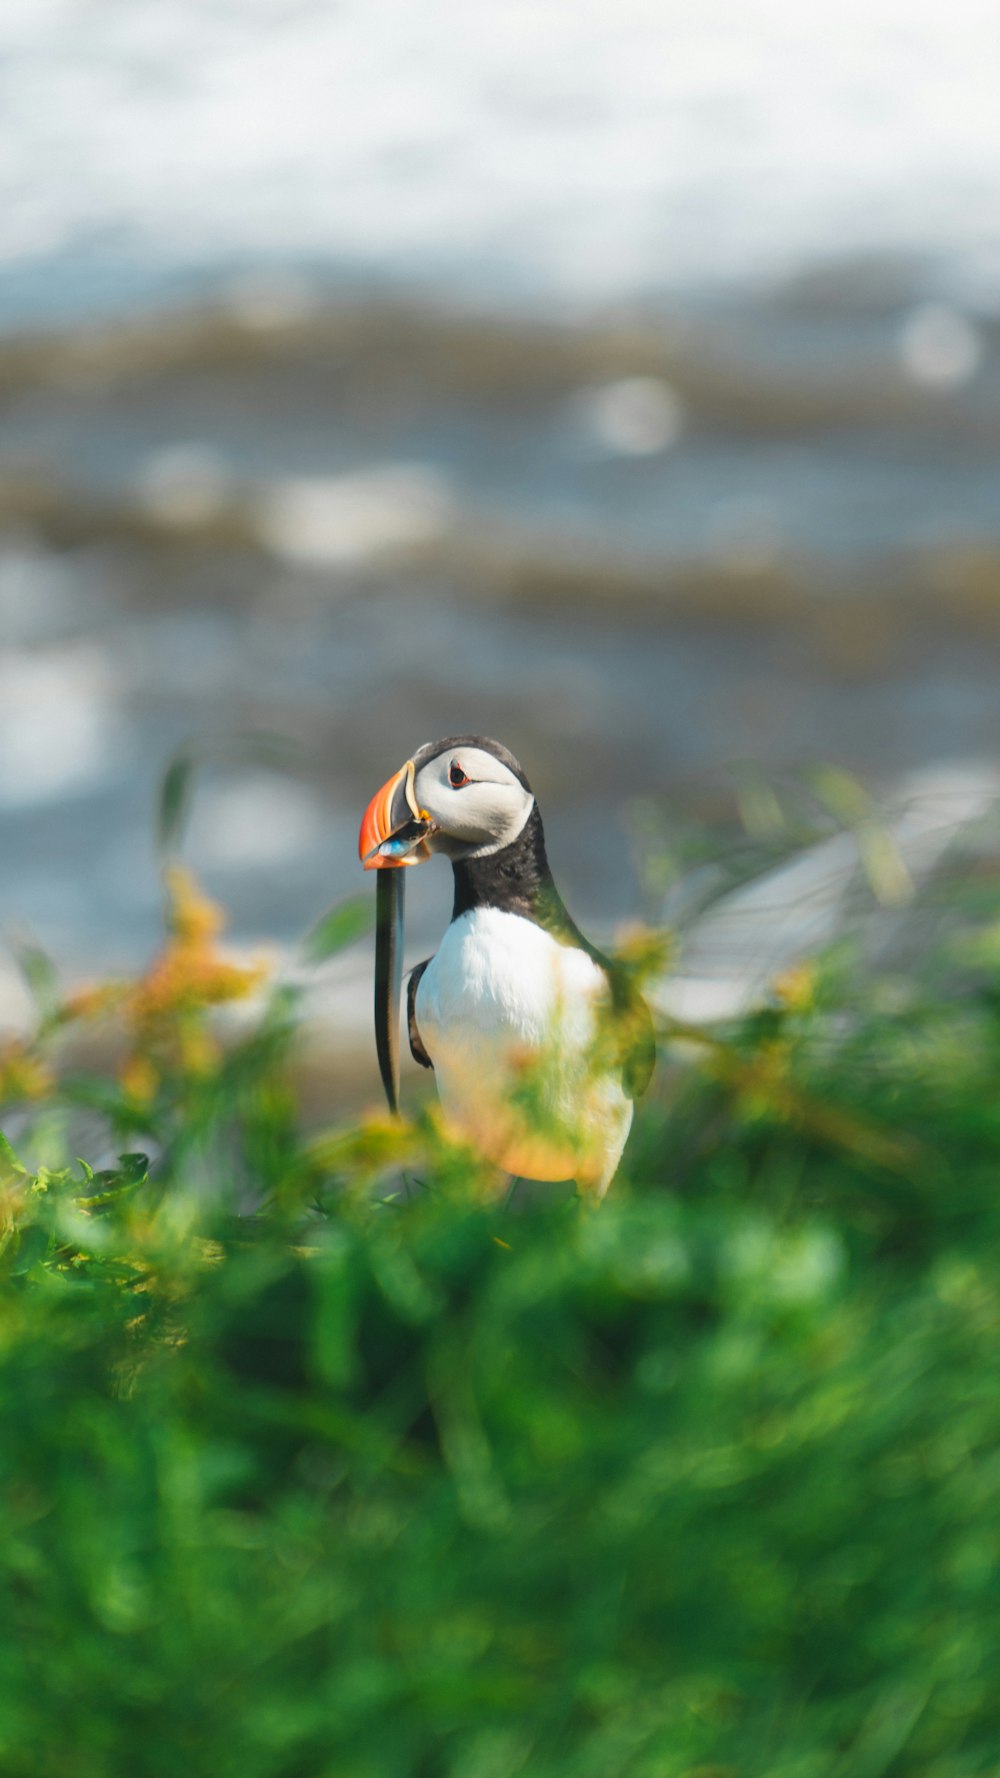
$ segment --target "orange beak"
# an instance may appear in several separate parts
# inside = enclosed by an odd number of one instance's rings
[[[408,761],[373,797],[363,817],[359,839],[359,856],[365,869],[387,869],[416,864],[429,856],[424,837],[434,829],[430,817],[418,808],[414,788],[415,771],[412,759]]]

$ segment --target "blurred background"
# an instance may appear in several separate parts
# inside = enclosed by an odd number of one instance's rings
[[[520,755],[540,796],[556,875],[574,911],[599,937],[627,915],[660,911],[640,864],[649,822],[767,820],[767,787],[832,761],[890,803],[929,783],[944,817],[991,795],[1000,734],[1000,12],[987,1],[844,0],[824,17],[785,0],[507,0],[386,0],[6,0],[0,16],[0,924],[39,941],[70,979],[136,965],[156,942],[162,916],[153,816],[164,765],[179,746],[203,761],[188,841],[190,860],[231,911],[234,938],[289,947],[334,899],[362,888],[355,852],[359,815],[372,792],[421,741],[466,728],[495,735]],[[414,956],[441,925],[449,887],[440,869],[410,876]],[[0,975],[0,1024],[18,1021],[14,969]]]

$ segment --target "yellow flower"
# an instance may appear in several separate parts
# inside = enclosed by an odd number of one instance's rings
[[[16,1039],[0,1049],[0,1101],[38,1100],[44,1097],[54,1089],[55,1077],[51,1067]]]
[[[171,1017],[245,997],[259,985],[265,973],[264,965],[239,966],[221,956],[213,943],[224,926],[223,912],[200,891],[189,871],[174,866],[167,872],[169,938],[166,947],[129,993],[127,1005],[131,1023],[138,1032],[147,1032]]]
[[[181,943],[204,944],[216,936],[224,929],[225,917],[221,909],[203,894],[190,871],[178,865],[169,868],[165,874],[169,905],[168,924],[172,932]]]
[[[118,981],[101,984],[89,984],[74,991],[65,998],[62,1004],[62,1016],[70,1020],[94,1018],[120,1005],[128,993],[127,985]]]
[[[217,1043],[203,1026],[183,1023],[179,1032],[179,1042],[180,1062],[187,1075],[205,1077],[211,1075],[219,1061],[219,1049]]]
[[[153,1064],[147,1056],[135,1054],[127,1059],[121,1068],[119,1077],[124,1093],[138,1106],[147,1107],[155,1097],[159,1081],[159,1075]]]
[[[616,934],[615,959],[632,971],[640,985],[662,974],[668,965],[675,946],[674,936],[668,930],[651,928],[640,922],[627,922]]]
[[[816,969],[808,962],[789,967],[777,975],[772,984],[774,994],[782,1005],[791,1012],[803,1012],[811,1010],[815,1003]]]

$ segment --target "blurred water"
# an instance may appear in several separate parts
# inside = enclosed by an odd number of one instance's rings
[[[995,758],[998,732],[1000,458],[1000,12],[973,0],[939,11],[898,0],[843,0],[834,20],[777,0],[747,10],[732,0],[545,0],[500,6],[260,0],[7,0],[0,16],[0,627],[0,924],[30,927],[72,971],[136,960],[156,939],[159,900],[151,816],[162,765],[177,744],[260,728],[296,739],[302,764],[282,777],[252,761],[205,771],[189,842],[193,859],[233,909],[236,933],[290,940],[334,898],[360,886],[354,849],[360,806],[419,741],[464,728],[494,733],[520,753],[538,788],[566,895],[596,932],[641,905],[625,810],[637,796],[731,817],[742,761],[781,775],[832,757],[879,785],[936,762]],[[419,947],[439,928],[448,893],[442,872],[412,873],[412,931]]]
[[[751,285],[835,256],[885,253],[924,261],[930,284],[996,309],[1000,255],[1000,137],[995,72],[1000,59],[1000,15],[989,0],[956,0],[946,11],[909,0],[842,0],[834,13],[806,14],[791,0],[614,0],[487,0],[368,3],[312,0],[7,0],[0,17],[0,115],[4,117],[2,310],[8,322],[59,317],[160,296],[204,294],[243,267],[298,264],[491,304],[576,305]]]
[[[1000,528],[996,448],[1000,440],[1000,352],[987,348],[970,389],[949,390],[938,414],[879,412],[875,397],[866,413],[821,416],[818,424],[768,421],[768,393],[776,411],[783,393],[781,370],[762,392],[759,426],[722,421],[686,407],[667,382],[629,378],[528,399],[514,390],[505,401],[423,390],[420,399],[359,412],[318,363],[311,390],[293,388],[267,411],[263,367],[241,398],[231,377],[198,369],[144,389],[139,379],[103,398],[99,390],[24,400],[0,415],[0,464],[39,466],[81,492],[106,499],[156,493],[186,479],[260,488],[280,478],[330,478],[400,464],[431,473],[427,484],[454,505],[541,535],[554,533],[629,556],[690,558],[752,544],[765,553],[791,549],[837,560],[999,534]],[[880,351],[859,347],[856,328],[829,315],[823,344],[844,370],[886,381],[904,375],[896,335],[887,327]],[[770,332],[794,339],[796,326],[779,308],[754,334],[755,353]]]
[[[777,626],[724,628],[693,618],[678,624],[590,608],[572,618],[560,604],[496,608],[434,584],[361,581],[259,562],[243,564],[241,597],[191,601],[190,562],[156,569],[155,612],[137,609],[132,589],[143,581],[143,559],[119,548],[82,550],[71,557],[72,613],[57,602],[68,581],[64,561],[7,555],[0,593],[27,572],[39,595],[51,574],[57,596],[45,645],[38,603],[16,623],[16,596],[5,605],[7,645],[0,722],[0,796],[5,842],[0,861],[0,914],[8,926],[27,927],[69,967],[134,961],[154,942],[160,917],[152,824],[159,778],[173,746],[200,736],[207,759],[187,852],[233,913],[237,935],[294,940],[332,899],[364,888],[355,856],[359,812],[380,781],[423,739],[471,728],[496,734],[514,746],[530,770],[548,823],[554,865],[575,910],[601,932],[643,905],[625,823],[633,800],[668,796],[680,807],[724,812],[748,757],[775,774],[832,756],[883,784],[918,761],[991,755],[997,736],[996,653],[938,632],[931,651],[880,662],[878,671],[832,671],[824,649]],[[293,737],[301,752],[288,773],[264,769],[252,757],[222,768],[213,762],[217,740],[252,730]],[[450,895],[442,868],[414,874],[410,928],[418,946],[440,928]]]

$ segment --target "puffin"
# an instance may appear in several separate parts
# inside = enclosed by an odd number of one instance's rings
[[[435,954],[412,969],[406,989],[409,1048],[417,1063],[434,1071],[445,1129],[503,1175],[553,1182],[574,1179],[582,1196],[603,1197],[618,1167],[633,1118],[633,1103],[647,1086],[656,1057],[651,1016],[627,969],[592,946],[573,921],[552,879],[538,805],[523,769],[507,747],[482,735],[452,735],[419,747],[372,798],[362,819],[358,852],[364,869],[377,872],[375,1031],[379,1065],[390,1109],[398,1112],[399,1014],[402,984],[404,870],[440,854],[450,861],[455,884],[451,920]]]

